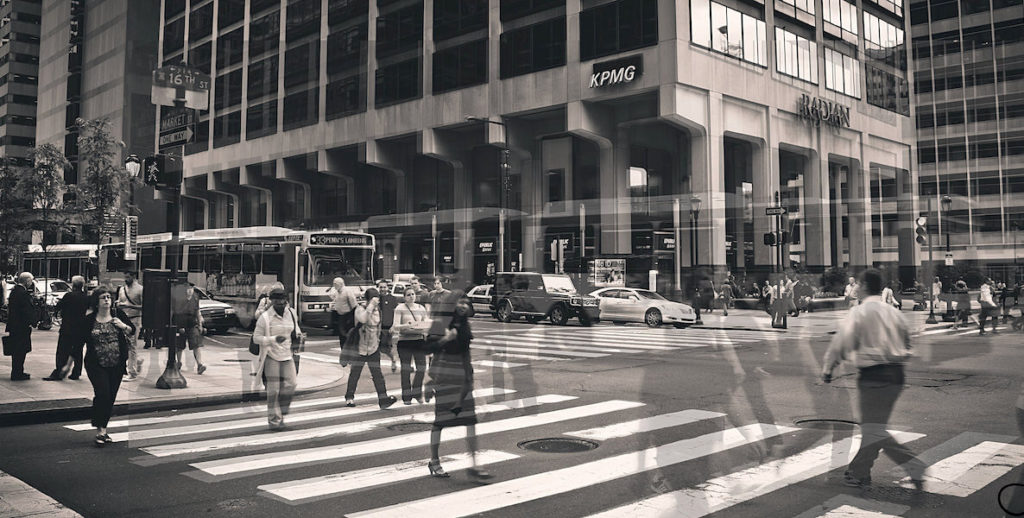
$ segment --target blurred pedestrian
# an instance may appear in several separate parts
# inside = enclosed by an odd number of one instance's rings
[[[431,381],[428,390],[433,390],[435,402],[435,419],[430,437],[430,448],[431,456],[428,466],[431,475],[435,477],[448,477],[440,463],[439,452],[441,432],[446,427],[467,426],[466,439],[471,458],[472,466],[468,471],[470,476],[480,480],[492,478],[491,474],[477,466],[478,443],[475,427],[477,420],[474,400],[472,395],[474,382],[470,346],[473,337],[469,319],[473,314],[472,304],[462,292],[457,291],[446,294],[441,304],[448,306],[454,305],[453,314],[444,334],[439,340],[439,350],[435,354],[431,368]]]
[[[965,327],[969,326],[971,313],[971,303],[968,286],[962,278],[956,281],[953,289],[950,294],[951,299],[956,301],[956,315],[952,329],[958,329],[961,325]]]
[[[179,299],[174,310],[174,323],[180,332],[176,349],[177,366],[180,371],[182,355],[186,345],[192,352],[196,362],[196,373],[202,375],[208,368],[202,363],[201,354],[203,343],[203,334],[204,320],[199,308],[199,299],[195,292],[194,283],[188,283],[183,298]]]
[[[998,312],[998,307],[993,298],[993,281],[989,278],[984,281],[981,285],[978,300],[980,304],[979,325],[979,335],[986,335],[985,326],[986,321],[991,317],[992,319],[991,334],[997,334]]]
[[[394,323],[396,309],[399,304],[398,299],[392,294],[390,285],[388,281],[381,279],[377,284],[380,295],[381,327],[381,343],[380,348],[382,355],[387,355],[391,362],[391,372],[396,372],[398,363],[395,360],[393,348],[394,342],[392,338],[391,329]]]
[[[794,277],[787,274],[785,277],[783,296],[785,303],[785,311],[787,315],[791,315],[795,317],[799,316],[799,310],[796,304],[795,295],[796,297],[796,287],[800,281]]]
[[[885,286],[882,291],[881,298],[883,303],[887,304],[899,309],[899,304],[895,297],[892,287],[891,283]]]
[[[358,304],[354,293],[346,288],[344,279],[338,277],[333,279],[333,285],[328,294],[332,301],[332,320],[335,330],[339,337],[339,341],[342,347],[350,330],[355,326],[354,315],[354,311]]]
[[[942,292],[943,285],[939,277],[935,276],[933,280],[931,293],[932,297],[931,304],[931,309],[934,311],[939,300],[940,296]]]
[[[383,375],[380,366],[381,311],[379,307],[380,301],[380,295],[377,289],[369,288],[364,293],[364,303],[355,307],[355,319],[359,324],[357,331],[359,337],[357,355],[351,364],[345,397],[347,406],[351,407],[355,406],[354,400],[355,392],[364,365],[368,367],[378,398],[378,404],[381,409],[386,409],[393,405],[398,399],[393,396],[388,396]]]
[[[418,302],[429,310],[430,298],[430,293],[422,283],[418,276],[413,276],[410,280],[410,286],[414,291]]]
[[[825,383],[831,383],[834,369],[846,360],[854,362],[859,370],[857,385],[859,400],[862,436],[859,450],[844,475],[844,483],[852,487],[864,487],[870,485],[870,471],[880,451],[884,450],[890,458],[905,469],[918,491],[923,487],[924,465],[910,450],[895,440],[886,429],[888,421],[905,381],[904,366],[912,355],[909,326],[900,311],[881,301],[882,274],[878,269],[870,268],[861,273],[859,288],[862,303],[851,310],[840,326],[825,355],[822,378]]]
[[[124,279],[125,284],[118,289],[116,304],[131,320],[134,334],[129,342],[129,353],[126,378],[124,381],[136,381],[145,359],[138,358],[137,349],[138,331],[142,329],[143,293],[143,286],[137,281],[134,272],[124,272]]]
[[[52,381],[60,381],[66,376],[72,380],[79,380],[83,366],[83,350],[87,336],[85,324],[86,314],[89,307],[89,298],[85,291],[85,277],[75,275],[71,281],[72,289],[59,300],[56,305],[56,310],[61,316],[61,323],[59,331],[56,355],[55,370],[43,380]]]
[[[853,308],[859,303],[857,291],[857,284],[855,278],[851,276],[848,280],[848,283],[845,288],[844,292],[844,296],[849,308]]]
[[[38,314],[33,302],[29,289],[34,286],[34,276],[28,272],[23,272],[17,277],[17,282],[10,292],[8,299],[8,314],[6,330],[9,335],[3,339],[3,354],[12,357],[12,364],[10,377],[11,381],[22,381],[30,379],[30,374],[24,372],[24,366],[27,354],[32,350],[31,334],[33,326],[37,320]]]
[[[723,316],[728,316],[728,310],[732,303],[734,285],[731,273],[723,282],[720,288],[720,293],[719,297],[722,303],[723,309]]]
[[[112,294],[104,287],[98,287],[91,295],[91,312],[85,320],[85,327],[88,331],[84,363],[94,394],[91,416],[91,424],[98,430],[93,443],[99,448],[112,441],[107,432],[107,425],[112,414],[118,391],[130,359],[131,343],[134,339],[136,331],[134,324],[126,312],[115,306]]]
[[[287,294],[283,288],[274,287],[269,294],[271,308],[263,313],[258,320],[252,339],[260,345],[260,355],[258,371],[266,376],[268,423],[270,430],[281,430],[285,428],[284,418],[289,412],[291,401],[295,391],[297,374],[292,357],[292,346],[300,340],[302,332],[298,325],[296,312],[287,305]]]
[[[423,384],[426,371],[426,360],[425,341],[431,322],[426,308],[422,305],[417,303],[417,296],[415,290],[411,287],[407,287],[404,294],[405,302],[396,308],[393,331],[401,364],[400,376],[402,391],[402,402],[408,406],[414,400],[423,403]],[[413,363],[415,363],[415,376],[413,372]]]

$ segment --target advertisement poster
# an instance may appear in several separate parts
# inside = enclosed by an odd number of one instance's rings
[[[621,287],[625,286],[624,275],[626,263],[625,259],[601,259],[599,258],[594,260],[594,285],[597,287]]]

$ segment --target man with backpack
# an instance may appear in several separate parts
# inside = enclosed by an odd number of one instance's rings
[[[143,286],[137,282],[134,272],[124,272],[124,278],[125,284],[117,290],[117,304],[119,309],[123,310],[130,320],[135,330],[129,340],[129,355],[127,365],[128,372],[123,381],[136,381],[145,359],[138,358],[137,351],[138,334],[142,327],[143,293]]]

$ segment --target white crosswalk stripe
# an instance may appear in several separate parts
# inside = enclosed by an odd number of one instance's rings
[[[848,495],[838,495],[820,505],[796,516],[793,518],[895,518],[902,515],[911,508],[907,506],[888,502],[881,502],[877,500],[869,500]]]

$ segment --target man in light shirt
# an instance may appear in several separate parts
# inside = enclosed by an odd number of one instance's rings
[[[850,308],[855,307],[859,303],[858,299],[857,290],[857,285],[854,277],[849,277],[848,282],[845,288],[844,296]]]
[[[357,306],[357,301],[353,292],[346,289],[345,282],[341,277],[333,279],[333,286],[328,293],[332,300],[333,322],[340,341],[341,347],[343,347],[349,332],[355,325],[355,315],[354,311]]]
[[[853,363],[860,369],[857,384],[859,399],[862,437],[859,450],[844,475],[844,484],[853,487],[864,487],[871,484],[870,470],[881,449],[907,471],[917,490],[923,488],[924,464],[907,448],[896,441],[887,431],[887,423],[904,384],[904,365],[912,355],[908,324],[899,310],[881,300],[883,277],[879,270],[871,268],[862,272],[857,292],[862,298],[861,304],[851,309],[829,347],[823,362],[822,381],[830,384],[834,369],[845,360]]]
[[[979,329],[980,335],[985,335],[985,323],[991,317],[992,323],[991,330],[992,334],[997,334],[996,325],[998,321],[998,308],[993,297],[993,281],[987,278],[980,288],[979,301],[981,308],[979,318]]]

